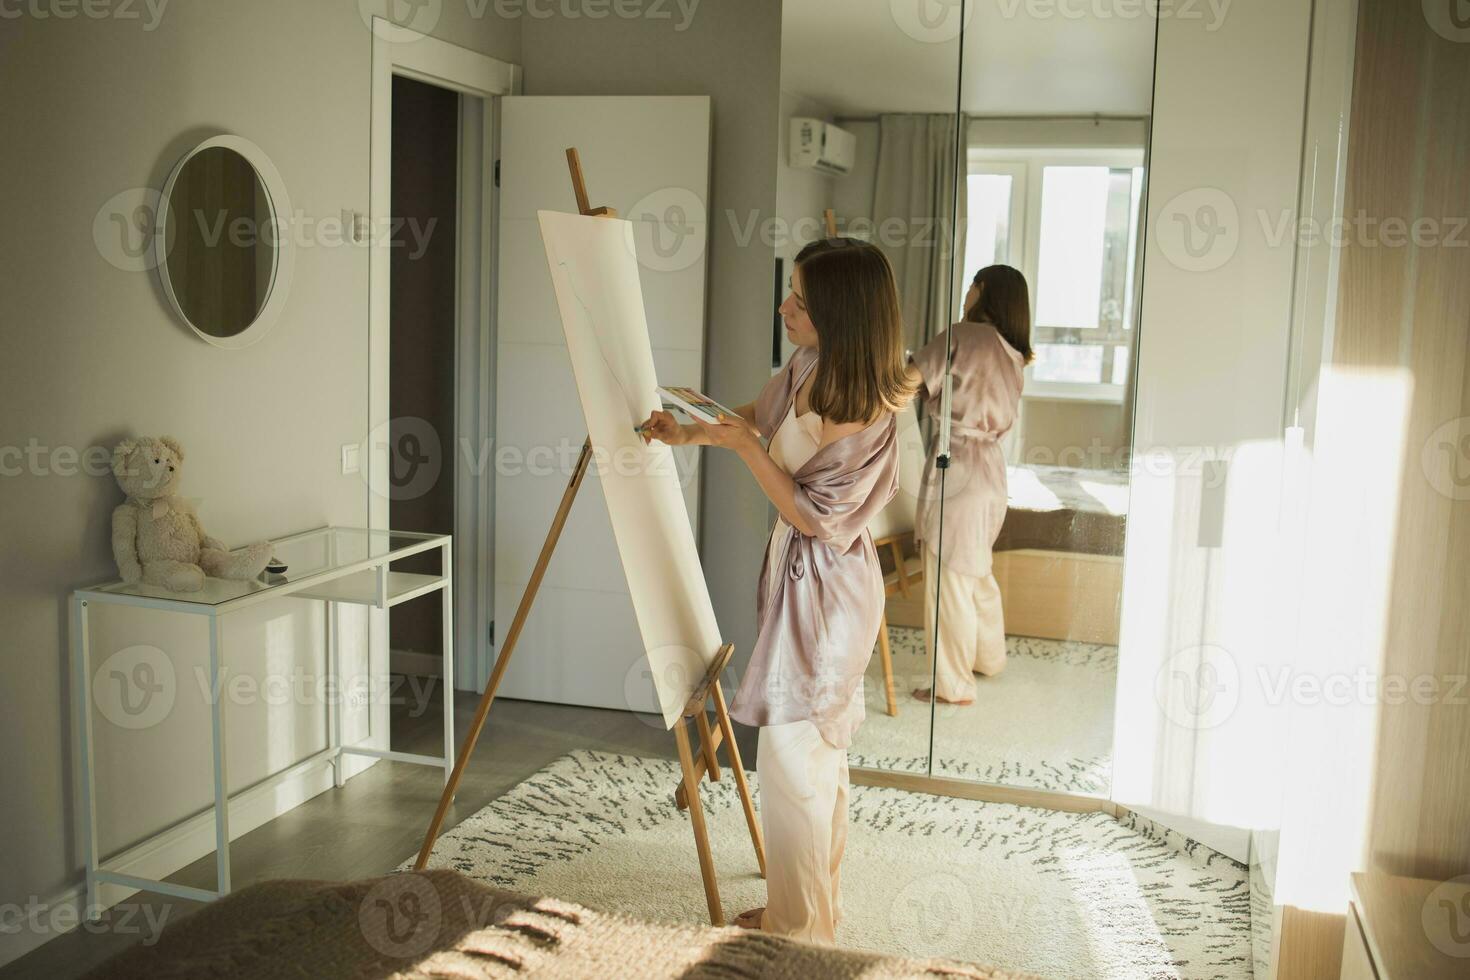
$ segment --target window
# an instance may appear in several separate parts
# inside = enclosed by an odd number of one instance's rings
[[[1142,150],[1048,149],[972,151],[967,184],[966,280],[984,266],[1002,261],[1023,270],[1032,290],[1034,363],[1028,368],[1027,395],[1120,401],[1129,377],[1139,214],[1143,183]]]
[[[1041,223],[1035,304],[1035,324],[1053,329],[1097,329],[1100,319],[1110,170],[1102,167],[1068,166],[1048,166],[1043,169],[1041,200]]]
[[[965,248],[966,265],[971,275],[980,268],[999,262],[1008,263],[1010,252],[1010,223],[1014,176],[1008,173],[971,173],[968,178],[968,221]]]

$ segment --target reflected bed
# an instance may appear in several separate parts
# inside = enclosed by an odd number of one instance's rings
[[[1128,502],[1127,472],[1034,465],[1008,466],[1009,509],[995,547],[994,572],[1002,594],[1007,634],[1094,643],[1117,644],[1123,556]]]
[[[996,551],[1034,549],[1114,556],[1122,556],[1128,501],[1128,477],[1126,472],[1037,465],[1008,466],[1008,513],[995,546]]]

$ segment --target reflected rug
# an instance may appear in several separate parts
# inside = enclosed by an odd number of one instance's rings
[[[1114,646],[1012,636],[1007,638],[1008,662],[1005,670],[994,677],[977,677],[977,696],[973,706],[936,705],[934,709],[934,775],[1087,794],[1105,794],[1110,784],[1117,650]],[[864,682],[866,717],[849,752],[850,765],[925,773],[929,750],[929,705],[912,699],[911,690],[932,684],[920,628],[889,627],[898,711],[897,717],[887,716],[880,657],[873,655]]]

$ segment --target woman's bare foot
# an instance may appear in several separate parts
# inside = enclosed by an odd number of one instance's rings
[[[922,688],[913,690],[912,695],[916,700],[925,703],[929,703],[931,696],[931,689]],[[938,698],[939,703],[960,706],[967,706],[974,703],[973,699],[963,700],[952,700],[942,697]]]
[[[764,907],[747,910],[735,918],[735,925],[741,928],[755,930],[760,930],[762,926]]]

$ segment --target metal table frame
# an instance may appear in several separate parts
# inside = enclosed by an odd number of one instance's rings
[[[110,591],[121,586],[117,581],[74,591],[70,600],[71,632],[76,716],[80,750],[84,858],[86,871],[86,918],[95,921],[102,912],[96,897],[101,882],[200,901],[214,900],[231,892],[227,767],[220,671],[223,656],[222,617],[259,603],[293,596],[325,602],[326,677],[340,696],[326,698],[328,747],[267,778],[287,777],[326,760],[333,766],[335,787],[344,785],[343,756],[352,755],[442,767],[447,782],[454,763],[452,539],[450,535],[327,526],[274,541],[278,549],[314,536],[327,536],[329,550],[336,551],[336,533],[392,535],[415,543],[336,566],[334,553],[327,568],[214,603]],[[216,889],[212,891],[113,871],[98,853],[92,732],[89,611],[92,604],[124,605],[209,618],[209,668],[216,869]],[[342,721],[338,607],[344,603],[384,609],[432,591],[440,591],[443,622],[443,756],[431,756],[391,751],[344,743]],[[441,573],[434,576],[395,573],[395,587],[390,590],[389,563],[436,548],[441,551]],[[374,588],[356,595],[341,589],[325,594],[313,594],[327,583],[371,572]]]

